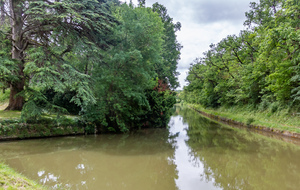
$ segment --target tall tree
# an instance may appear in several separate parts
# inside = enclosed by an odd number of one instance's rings
[[[177,66],[180,59],[180,51],[182,48],[182,46],[177,40],[176,32],[181,30],[181,23],[179,22],[173,23],[173,18],[172,18],[168,15],[167,8],[164,6],[158,3],[154,3],[152,7],[152,10],[157,13],[158,13],[161,18],[164,25],[164,36],[163,38],[165,42],[163,48],[162,52],[163,62],[163,67],[159,67],[162,69],[157,71],[159,74],[160,79],[170,86],[171,89],[176,89],[179,85],[178,80],[177,82],[177,77],[179,74],[177,71]]]
[[[174,94],[170,91],[167,83],[163,81],[166,73],[161,72],[166,70],[168,66],[163,57],[165,49],[164,45],[165,41],[164,24],[160,16],[151,9],[143,6],[136,7],[132,4],[124,4],[114,8],[113,14],[121,23],[115,27],[113,35],[107,37],[114,40],[115,44],[102,54],[103,57],[102,61],[95,65],[91,73],[94,81],[94,90],[97,104],[88,106],[84,111],[84,116],[83,121],[93,130],[96,125],[99,131],[112,131],[125,132],[133,128],[148,127],[166,127],[170,114],[169,110],[175,102]],[[96,57],[95,52],[92,52]]]
[[[10,85],[10,95],[9,104],[6,110],[21,110],[24,104],[24,96],[20,94],[28,84],[33,73],[31,71],[31,77],[24,72],[28,71],[33,64],[26,64],[34,59],[27,53],[33,49],[44,54],[44,57],[48,57],[48,62],[50,61],[52,65],[58,65],[65,61],[63,56],[74,49],[76,45],[80,45],[76,41],[80,41],[84,44],[91,43],[96,47],[100,49],[104,49],[108,47],[105,36],[109,32],[111,25],[116,21],[109,14],[104,6],[105,1],[99,0],[86,0],[82,1],[76,0],[62,0],[52,1],[30,0],[26,1],[20,0],[8,0],[8,11],[4,12],[11,18],[11,30],[7,35],[12,44],[11,57],[15,64],[16,68],[11,74],[17,76],[17,80],[6,80],[5,82]],[[60,53],[54,53],[53,48],[56,46],[61,46]],[[41,67],[46,66],[45,62],[40,62],[36,61],[36,66]],[[67,35],[70,40],[67,45],[64,39]],[[58,70],[63,68],[57,67]]]
[[[140,126],[142,116],[149,110],[150,106],[144,91],[154,88],[157,75],[154,68],[161,63],[162,37],[163,26],[159,17],[148,8],[140,7],[136,8],[124,4],[115,8],[115,17],[119,19],[121,23],[114,30],[114,35],[111,36],[117,43],[108,50],[104,55],[102,62],[94,67],[93,73],[93,77],[95,81],[95,94],[98,101],[96,106],[92,106],[86,113],[87,120],[91,121],[104,128],[103,126],[107,126],[108,130],[127,132],[131,127]]]

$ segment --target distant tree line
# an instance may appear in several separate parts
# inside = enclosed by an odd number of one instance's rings
[[[168,15],[166,7],[157,3],[153,4],[153,8],[145,7],[145,1],[140,1],[138,6],[122,3],[117,0],[13,0],[0,0],[1,15],[0,38],[0,89],[5,90],[10,89],[9,105],[5,110],[22,110],[22,118],[25,122],[29,120],[38,121],[45,114],[55,113],[59,116],[69,113],[80,115],[80,122],[93,131],[95,127],[100,131],[110,131],[125,132],[133,128],[146,127],[165,127],[170,116],[169,109],[175,102],[175,96],[173,90],[179,86],[176,69],[182,47],[178,42],[175,34],[181,27],[180,23],[173,23],[173,19]]]
[[[241,31],[238,36],[234,35],[228,36],[216,44],[211,44],[209,50],[205,52],[203,57],[196,59],[189,69],[187,80],[190,84],[185,87],[181,97],[191,103],[201,104],[206,107],[215,107],[225,106],[244,105],[263,110],[269,109],[274,112],[280,108],[284,108],[296,111],[300,109],[300,2],[297,0],[260,0],[259,3],[250,3],[250,11],[245,13],[247,20],[243,23],[249,29]]]

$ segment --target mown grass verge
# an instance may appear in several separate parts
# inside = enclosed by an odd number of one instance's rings
[[[287,131],[293,133],[300,133],[300,115],[298,114],[293,115],[289,113],[285,110],[278,111],[273,113],[267,110],[261,111],[250,109],[246,107],[232,107],[228,108],[222,107],[217,109],[205,108],[203,106],[195,104],[188,104],[186,105],[196,110],[204,112],[208,114],[230,119],[230,120],[242,123],[248,126],[261,126],[274,129],[281,131]]]
[[[42,190],[46,189],[46,188],[33,181],[28,179],[7,166],[6,164],[0,163],[0,189],[7,190],[26,190]]]

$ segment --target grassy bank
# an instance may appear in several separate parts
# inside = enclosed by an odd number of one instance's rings
[[[17,111],[6,111],[0,110],[0,140],[15,139],[35,138],[40,137],[49,137],[58,136],[71,135],[84,134],[84,127],[78,122],[76,117],[72,117],[62,116],[58,119],[54,116],[48,115],[50,116],[44,116],[36,120],[29,121],[25,122],[21,120],[21,112]]]
[[[249,125],[261,126],[275,129],[283,131],[286,131],[300,133],[300,114],[290,114],[287,110],[283,110],[279,111],[273,113],[268,110],[262,111],[255,110],[245,107],[237,107],[239,106],[227,108],[223,107],[217,109],[205,108],[200,105],[194,104],[187,104],[188,106],[200,111],[210,114],[226,118]]]
[[[0,189],[8,190],[23,189],[29,189],[41,190],[46,189],[46,188],[42,186],[31,180],[30,180],[14,171],[14,170],[10,168],[6,165],[2,163],[0,163]]]
[[[0,140],[32,138],[43,137],[61,136],[68,135],[84,134],[84,127],[80,126],[78,121],[76,121],[76,117],[67,116],[63,116],[58,119],[52,115],[46,115],[41,118],[37,120],[27,121],[26,123],[21,120],[21,111],[3,111],[7,105],[8,100],[7,99],[7,93],[5,96],[1,91],[0,96]]]

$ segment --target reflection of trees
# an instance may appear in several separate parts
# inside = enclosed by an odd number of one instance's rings
[[[191,159],[195,162],[201,161],[204,166],[204,178],[209,181],[214,179],[215,185],[224,189],[277,189],[298,189],[300,186],[300,148],[294,145],[272,139],[256,134],[248,132],[244,130],[229,128],[219,125],[207,119],[202,117],[195,111],[184,109],[179,112],[183,117],[185,122],[189,125],[187,132],[189,139],[187,143],[191,148]]]
[[[173,151],[175,147],[174,142],[170,142],[168,137],[170,136],[168,129],[145,129],[133,132],[126,134],[110,134],[95,136],[85,136],[69,137],[65,137],[42,139],[30,140],[11,142],[4,142],[0,143],[0,150],[1,148],[0,156],[6,158],[11,158],[17,156],[21,156],[55,152],[68,150],[81,149],[93,151],[104,151],[109,154],[120,154],[124,155],[137,154],[155,154],[166,151]]]
[[[54,187],[61,183],[63,187],[70,187],[80,189],[140,189],[167,189],[176,189],[175,179],[177,178],[177,171],[173,161],[175,149],[174,140],[170,140],[168,130],[164,129],[146,129],[129,134],[121,135],[105,135],[82,137],[72,137],[23,141],[10,143],[0,144],[0,156],[7,159],[7,163],[30,178],[43,182],[47,185]],[[52,176],[58,177],[53,180]]]

